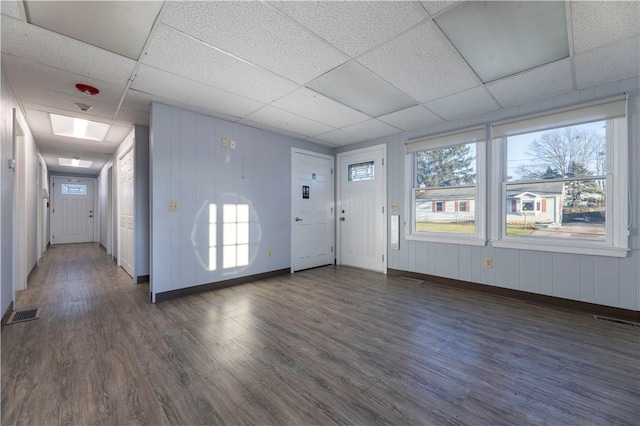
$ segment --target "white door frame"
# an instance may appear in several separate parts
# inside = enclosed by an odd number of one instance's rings
[[[294,197],[299,195],[296,181],[297,177],[294,177],[294,169],[293,164],[294,158],[294,154],[300,154],[313,156],[330,160],[333,162],[333,168],[335,171],[335,158],[334,156],[292,147],[291,152],[291,221],[291,241],[290,245],[291,249],[291,260],[290,273],[294,273],[295,257],[294,249],[295,245],[294,239],[295,223],[293,219],[294,209]],[[331,238],[333,239],[332,246],[336,248],[335,237],[336,222],[335,201],[335,197],[332,201],[332,205],[331,209],[333,216],[331,222]],[[331,181],[329,184],[333,197],[335,186],[335,174],[331,174]],[[334,253],[334,262],[335,258],[336,253]]]
[[[354,150],[342,152],[337,154],[336,163],[336,213],[340,211],[342,202],[341,195],[342,170],[341,165],[341,158],[348,156],[375,151],[383,149],[383,161],[386,161],[387,155],[387,144],[381,144]],[[383,164],[384,169],[383,188],[383,205],[385,209],[385,217],[383,221],[382,243],[384,259],[382,273],[387,274],[388,254],[387,242],[388,224],[387,199],[387,165]],[[336,226],[336,241],[336,264],[341,265],[341,226]]]
[[[17,111],[14,107],[13,112],[13,139],[12,143],[13,173],[13,244],[12,278],[13,284],[13,301],[16,302],[16,292],[22,290],[26,289],[27,272],[26,249],[26,221],[25,217],[26,213],[26,153],[24,137],[24,133],[17,117]]]

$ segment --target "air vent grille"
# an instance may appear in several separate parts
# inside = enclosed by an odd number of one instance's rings
[[[595,315],[593,316],[596,320],[612,322],[625,325],[637,327],[640,327],[640,322],[636,322],[627,320],[623,320],[615,318],[599,315]]]

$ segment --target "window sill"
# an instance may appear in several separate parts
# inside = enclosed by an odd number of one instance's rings
[[[406,234],[404,239],[411,241],[436,242],[440,243],[464,245],[479,246],[486,246],[486,240],[473,236],[463,236],[452,234],[453,235],[435,234],[420,234],[415,233],[411,234]]]
[[[584,243],[584,242],[579,245],[563,244],[555,244],[549,241],[541,242],[534,242],[530,241],[524,242],[520,240],[508,239],[496,240],[491,242],[491,246],[498,248],[505,248],[525,250],[530,250],[561,253],[617,257],[622,258],[626,257],[629,250],[625,248],[607,246]]]

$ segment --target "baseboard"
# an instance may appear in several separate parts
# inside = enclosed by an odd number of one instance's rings
[[[12,301],[11,301],[7,309],[3,315],[1,321],[0,320],[0,325],[5,325],[5,324],[9,319],[10,316],[13,311],[14,302]]]
[[[461,289],[485,293],[531,302],[562,307],[587,312],[594,314],[612,317],[636,322],[640,321],[640,311],[631,310],[562,298],[523,291],[498,287],[465,281],[407,271],[392,269],[388,269],[387,272],[389,276],[401,276],[418,279],[422,280],[429,283],[453,287]]]
[[[248,276],[242,277],[211,283],[199,285],[182,289],[173,290],[165,292],[156,293],[156,303],[190,295],[198,294],[204,292],[221,289],[266,279],[281,275],[290,274],[290,268],[286,268]]]
[[[149,282],[150,278],[150,276],[148,275],[140,275],[142,276],[137,276],[135,282],[136,284],[145,283]]]

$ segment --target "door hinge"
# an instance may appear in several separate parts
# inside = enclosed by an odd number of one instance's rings
[[[384,166],[384,158],[382,158],[382,166]]]
[[[330,174],[333,175],[333,168],[330,169]]]
[[[52,235],[52,239],[55,239],[55,235]]]
[[[333,208],[331,208],[331,213],[333,213]]]
[[[331,247],[331,253],[332,251],[332,254],[334,249],[332,245]]]
[[[384,206],[382,206],[382,214],[384,214]]]
[[[382,262],[384,262],[384,253],[382,256]]]

